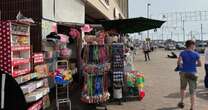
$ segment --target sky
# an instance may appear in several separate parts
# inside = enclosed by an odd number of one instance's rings
[[[165,13],[177,12],[200,11],[208,11],[208,0],[129,0],[129,16],[130,18],[139,17],[141,16],[146,17],[147,15],[147,3],[149,3],[151,4],[150,9],[150,14],[151,18],[156,19],[162,19],[162,15]],[[202,38],[200,36],[201,29],[200,24],[203,24],[203,39],[208,39],[208,22],[185,22],[186,36],[187,36],[186,39],[189,39],[190,33],[192,33],[192,36],[196,37],[196,39]],[[173,30],[170,32],[170,30],[168,30],[164,33],[167,34],[166,38],[170,38],[171,34],[170,33],[172,33],[172,38],[176,40],[182,40],[181,35],[175,34],[174,32],[178,31],[179,34],[181,32],[180,28],[179,30]],[[159,36],[161,30],[158,30],[157,35],[158,36],[154,37],[155,39],[160,38],[160,34]]]

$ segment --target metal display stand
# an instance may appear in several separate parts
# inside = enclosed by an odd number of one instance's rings
[[[82,91],[82,96],[81,98],[82,102],[87,103],[85,104],[95,105],[97,109],[97,107],[101,108],[101,107],[105,110],[107,110],[107,100],[108,100],[110,95],[108,91],[108,75],[110,68],[110,63],[109,65],[107,58],[108,60],[107,50],[108,46],[106,45],[85,45],[84,48],[84,55],[88,55],[83,57],[84,64],[83,68],[84,80],[84,85]],[[100,56],[103,55],[102,57]]]
[[[113,98],[117,100],[118,100],[120,106],[121,102],[121,101],[123,97],[123,93],[124,79],[124,54],[123,49],[124,47],[122,43],[114,43],[112,46],[112,73],[113,89]]]
[[[71,101],[69,97],[69,84],[72,82],[68,81],[70,82],[62,82],[62,83],[54,81],[56,82],[56,102],[57,110],[60,110],[60,104],[64,104],[64,103],[68,104],[69,108],[68,110],[71,110]],[[67,70],[69,66],[68,65],[68,61],[66,60],[60,60],[56,62],[56,69],[60,69]],[[65,108],[64,110],[66,110]]]
[[[71,101],[69,97],[69,84],[68,84],[65,86],[56,84],[56,102],[57,110],[60,110],[60,104],[62,104],[67,103],[69,106],[69,110],[71,110]],[[64,92],[59,90],[61,89],[65,89],[65,91],[63,95],[62,93]],[[60,96],[61,95],[63,96]]]

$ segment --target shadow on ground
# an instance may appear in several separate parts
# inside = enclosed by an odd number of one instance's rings
[[[163,97],[168,98],[180,98],[180,93],[171,93],[168,95]],[[185,97],[188,97],[190,95],[188,94],[187,93]]]
[[[205,100],[208,100],[208,90],[206,89],[202,89],[204,90],[197,91],[197,97]]]
[[[204,83],[204,80],[199,80],[198,83]]]
[[[156,109],[159,110],[178,110],[178,107],[163,107],[165,108]]]

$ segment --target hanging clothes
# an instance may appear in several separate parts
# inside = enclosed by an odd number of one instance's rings
[[[93,50],[94,52],[93,48],[94,50],[94,46],[93,45],[89,45],[89,54],[88,63],[92,64],[93,62],[94,55],[93,57],[94,54]]]
[[[103,62],[104,64],[107,59],[107,51],[105,47],[106,46],[100,46],[99,51],[99,63],[101,63],[102,64]]]

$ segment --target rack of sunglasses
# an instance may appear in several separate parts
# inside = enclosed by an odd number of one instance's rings
[[[91,104],[104,104],[105,110],[107,110],[107,108],[106,103],[110,96],[109,92],[108,91],[108,80],[109,82],[108,74],[110,70],[112,64],[108,63],[110,59],[108,59],[110,54],[109,51],[110,50],[109,47],[111,46],[103,45],[85,45],[83,49],[83,62],[84,62],[83,66],[84,84],[81,95],[81,100],[86,103]]]
[[[122,43],[115,43],[113,44],[112,45],[112,69],[111,67],[112,72],[111,77],[112,75],[113,91],[113,98],[115,99],[119,99],[119,103],[121,98],[122,100],[122,95],[123,91],[122,93],[123,89],[122,91],[124,84],[124,47]]]

